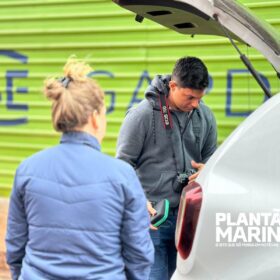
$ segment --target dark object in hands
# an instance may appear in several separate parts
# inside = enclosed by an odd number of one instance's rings
[[[197,172],[195,169],[190,169],[185,172],[177,174],[177,179],[173,186],[174,191],[178,193],[181,193],[183,188],[187,185],[189,181],[189,177]]]
[[[156,227],[160,226],[161,224],[165,222],[168,216],[169,212],[169,201],[166,199],[164,199],[160,201],[153,205],[153,207],[156,211],[157,213],[153,216],[151,216],[151,224]]]

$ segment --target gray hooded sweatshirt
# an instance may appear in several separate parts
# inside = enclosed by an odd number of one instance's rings
[[[174,189],[178,172],[183,172],[191,168],[191,160],[199,162],[205,163],[214,152],[217,146],[217,135],[216,124],[214,116],[210,109],[201,101],[200,106],[191,114],[184,112],[174,111],[170,111],[173,125],[173,128],[169,132],[164,127],[162,115],[160,108],[159,93],[168,96],[170,76],[159,76],[155,77],[145,93],[146,98],[135,107],[131,108],[128,112],[121,127],[117,145],[117,157],[131,164],[135,169],[144,189],[147,199],[153,202],[157,202],[164,198],[168,198],[171,207],[177,207],[180,199],[180,193],[175,192]],[[197,129],[197,123],[199,123],[199,129]]]

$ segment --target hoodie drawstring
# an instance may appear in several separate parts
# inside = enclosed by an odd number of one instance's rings
[[[153,133],[154,144],[156,144],[156,136],[155,125],[155,121],[154,108],[152,111],[152,119]]]

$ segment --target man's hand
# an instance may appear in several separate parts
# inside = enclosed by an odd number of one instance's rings
[[[189,183],[195,181],[195,180],[199,174],[202,169],[204,168],[205,164],[201,163],[198,163],[192,160],[191,163],[192,167],[198,170],[198,171],[189,177]]]
[[[147,201],[147,208],[150,215],[152,216],[156,215],[157,212],[156,211],[153,207],[150,201]],[[150,224],[150,229],[154,230],[158,230],[158,228],[153,226],[154,225]]]

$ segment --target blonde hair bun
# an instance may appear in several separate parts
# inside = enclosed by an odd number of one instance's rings
[[[93,71],[91,67],[83,61],[72,57],[67,60],[67,62],[63,69],[64,77],[58,79],[54,78],[50,78],[45,81],[44,93],[47,98],[52,101],[52,116],[54,128],[58,131],[62,131],[64,132],[74,130],[81,127],[87,123],[88,117],[95,110],[99,112],[104,104],[104,92],[95,81],[87,76],[91,71]]]

